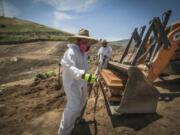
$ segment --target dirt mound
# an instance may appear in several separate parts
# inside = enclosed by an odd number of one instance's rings
[[[0,134],[22,134],[22,130],[23,132],[26,127],[28,130],[28,126],[33,119],[43,115],[43,114],[59,108],[64,107],[65,101],[64,91],[62,89],[60,90],[57,89],[57,80],[54,76],[45,80],[42,80],[37,83],[33,83],[27,86],[19,85],[14,86],[9,88],[4,91],[3,90],[3,95],[0,96],[0,103],[1,107],[0,112],[0,119],[1,117],[0,124]]]

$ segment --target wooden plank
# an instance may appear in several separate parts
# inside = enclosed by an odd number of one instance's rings
[[[103,69],[101,72],[101,75],[105,82],[108,87],[123,87],[124,86],[123,83],[127,80],[122,79],[115,74],[111,71],[107,69]]]

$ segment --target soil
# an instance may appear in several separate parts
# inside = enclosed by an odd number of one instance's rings
[[[66,104],[66,98],[63,89],[58,89],[57,84],[57,77],[51,77],[47,79],[34,82],[34,75],[38,72],[45,72],[51,70],[58,72],[58,67],[57,65],[59,56],[62,56],[66,49],[65,42],[37,42],[35,43],[31,43],[11,45],[6,45],[0,46],[0,84],[4,85],[4,89],[0,91],[0,135],[56,135],[57,133],[62,113]],[[73,135],[127,135],[151,135],[155,134],[164,135],[180,135],[180,108],[178,107],[180,103],[180,75],[170,75],[172,76],[165,77],[164,80],[157,79],[154,84],[159,91],[160,95],[156,113],[152,114],[126,114],[119,116],[109,116],[105,104],[101,91],[99,97],[95,116],[96,124],[93,121],[94,113],[93,115],[93,110],[95,99],[93,92],[88,101],[88,106],[85,113],[85,123],[76,127],[73,131]],[[113,48],[114,51],[113,57],[119,59],[121,49],[117,50],[120,47]],[[95,60],[91,60],[90,67],[92,73],[95,68]],[[98,46],[95,46],[90,53],[95,56]]]

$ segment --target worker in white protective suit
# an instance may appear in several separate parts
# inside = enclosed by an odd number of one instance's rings
[[[112,53],[112,48],[109,46],[107,41],[105,40],[104,40],[101,42],[102,46],[99,50],[98,52],[99,62],[100,64],[99,65],[103,66],[100,68],[104,69],[102,68],[107,68],[108,61],[110,60]]]
[[[60,125],[58,132],[58,135],[70,135],[74,126],[76,120],[80,115],[81,111],[85,104],[87,99],[87,81],[91,82],[95,81],[95,78],[91,75],[87,73],[88,69],[88,66],[87,53],[90,48],[91,45],[97,42],[97,40],[91,37],[89,37],[89,31],[84,29],[81,29],[77,35],[73,36],[68,39],[68,40],[72,43],[68,44],[68,48],[64,55],[64,56],[61,61],[61,65],[63,69],[62,73],[64,90],[67,97],[67,104],[65,109],[62,115]]]

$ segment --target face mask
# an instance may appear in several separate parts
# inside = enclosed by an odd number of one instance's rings
[[[80,51],[83,53],[88,52],[88,51],[90,47],[88,46],[86,46],[88,45],[84,43],[80,43]]]

